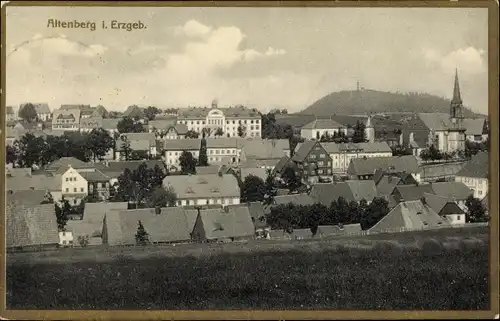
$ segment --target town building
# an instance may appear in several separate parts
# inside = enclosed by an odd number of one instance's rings
[[[489,133],[487,118],[465,118],[463,121],[463,125],[466,129],[465,133],[467,141],[476,143],[480,143],[484,142],[488,139]]]
[[[455,180],[456,182],[460,182],[466,185],[472,192],[474,197],[479,199],[483,199],[488,193],[489,189],[489,152],[480,152],[473,156],[463,167],[460,171],[456,173]]]
[[[316,202],[329,207],[333,201],[337,201],[341,197],[347,202],[361,202],[361,200],[365,200],[369,204],[378,196],[375,182],[371,180],[351,180],[343,182],[335,183],[317,184],[313,185],[309,194]]]
[[[301,129],[300,134],[302,138],[309,140],[319,140],[323,137],[332,137],[342,131],[347,136],[347,128],[335,121],[331,119],[317,119],[305,125]]]
[[[164,140],[162,149],[163,153],[163,159],[169,171],[179,171],[181,168],[179,159],[184,151],[189,152],[193,155],[194,158],[198,159],[201,146],[201,139],[187,139],[183,140]]]
[[[135,105],[131,105],[133,106],[129,106],[125,112],[123,113],[123,117],[127,117],[136,119],[137,117],[142,123],[144,120],[145,116],[143,110],[139,107]]]
[[[193,175],[170,175],[165,177],[163,183],[164,189],[171,189],[177,194],[177,206],[219,204],[224,206],[231,205],[235,205],[240,203],[240,188],[237,180],[235,176],[231,174],[224,174]]]
[[[109,246],[116,246],[137,245],[136,235],[140,223],[148,235],[147,241],[151,244],[174,243],[186,243],[191,241],[191,234],[196,216],[183,208],[171,207],[165,208],[153,208],[141,209],[119,210],[112,210],[106,213],[104,218],[102,232],[102,244]]]
[[[192,231],[192,240],[199,242],[226,242],[240,240],[246,240],[255,238],[255,228],[248,206],[228,206],[222,209],[200,209]]]
[[[290,160],[289,163],[296,171],[297,176],[300,177],[303,182],[307,182],[307,184],[314,184],[323,181],[331,180],[332,170],[332,159],[322,146],[319,141],[314,141],[310,140],[303,143]]]
[[[331,157],[332,161],[332,174],[346,175],[351,159],[379,157],[392,157],[392,151],[389,145],[385,142],[361,143],[343,143],[323,142],[321,144]]]
[[[376,171],[378,170],[382,170],[388,173],[407,173],[412,174],[417,181],[420,181],[420,169],[416,157],[411,155],[406,155],[404,156],[380,157],[352,158],[346,172],[352,179],[367,180],[365,179],[372,180]]]
[[[262,126],[260,114],[255,110],[251,110],[242,106],[220,108],[216,100],[214,100],[210,108],[195,108],[181,109],[178,111],[177,124],[185,124],[188,128],[188,130],[192,130],[201,135],[204,131],[208,136],[218,136],[219,128],[222,132],[222,136],[229,137],[261,137]]]
[[[32,103],[32,104],[35,108],[37,115],[38,120],[41,121],[46,121],[51,119],[52,114],[49,107],[47,103]],[[19,113],[25,106],[30,103],[24,103],[19,105]]]
[[[425,193],[421,200],[424,204],[429,206],[435,212],[440,216],[445,218],[452,225],[461,225],[466,223],[466,215],[463,209],[450,197],[434,195],[434,194]]]
[[[255,168],[257,167],[273,169],[284,156],[290,157],[290,145],[288,139],[258,139],[260,138],[252,139],[241,139],[241,151],[239,159],[242,167],[251,167]]]
[[[54,111],[52,119],[52,131],[79,131],[80,119],[80,113],[81,113],[80,109],[60,109]]]
[[[115,159],[121,159],[126,156],[124,154],[129,147],[129,151],[133,153],[137,153],[144,156],[144,159],[147,159],[151,157],[156,157],[158,153],[156,137],[155,137],[154,133],[127,133],[121,135],[117,142],[117,146],[115,152]]]
[[[450,223],[446,219],[435,212],[430,206],[423,204],[421,200],[416,200],[414,201],[409,201],[401,202],[386,215],[381,220],[368,230],[369,232],[382,233],[401,232],[417,230],[434,229],[444,227],[449,227]]]
[[[224,165],[238,164],[240,160],[241,146],[240,141],[236,138],[222,137],[220,138],[207,138],[206,143],[208,163],[212,165]]]
[[[98,115],[93,115],[92,117],[86,118],[82,118],[80,121],[80,132],[90,132],[94,129],[102,128],[106,130],[112,138],[114,134],[118,132],[117,128],[118,124],[122,119],[120,118],[104,118]]]

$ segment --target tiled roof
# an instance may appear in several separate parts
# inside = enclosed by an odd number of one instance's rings
[[[200,210],[200,218],[203,224],[204,233],[206,238],[210,240],[237,237],[249,237],[255,235],[255,229],[248,207],[228,207],[227,210],[214,209],[206,210]]]
[[[239,148],[239,143],[237,138],[229,138],[224,137],[220,138],[207,138],[206,141],[206,145],[208,149],[213,148],[231,148],[235,149]]]
[[[55,171],[62,167],[66,168],[70,166],[75,169],[92,168],[93,166],[92,164],[88,163],[86,163],[80,160],[73,157],[63,157],[48,165],[46,168],[47,171]]]
[[[164,130],[168,129],[176,124],[176,119],[164,119],[158,120],[154,119],[156,120],[150,120],[148,123],[149,129],[155,128],[158,130]]]
[[[228,174],[221,175],[215,174],[208,174],[206,175],[183,175],[167,176],[164,178],[163,185],[165,187],[171,186],[177,195],[177,199],[209,198],[236,197],[240,198],[240,189],[238,185],[238,182],[234,175]]]
[[[454,201],[450,198],[445,196],[440,196],[429,193],[424,193],[423,198],[424,196],[425,202],[433,211],[434,211],[439,214],[446,204],[447,204]]]
[[[49,107],[47,103],[33,103],[33,104],[38,115],[43,114],[50,114],[51,112]],[[20,105],[19,109],[20,111],[23,107],[29,103],[24,103]]]
[[[374,174],[377,169],[381,169],[385,171],[390,173],[403,172],[412,173],[416,173],[420,172],[420,171],[416,157],[411,155],[407,155],[403,156],[383,157],[359,158],[351,159],[347,172],[351,175],[370,175]]]
[[[317,119],[303,126],[302,129],[335,129],[344,127],[344,126],[331,119]]]
[[[142,110],[138,106],[132,105],[134,106],[129,106],[122,116],[127,117],[132,117],[130,118],[139,117],[144,117],[144,114]]]
[[[363,143],[342,143],[326,142],[321,144],[326,151],[330,154],[353,151],[352,152],[377,153],[392,153],[390,146],[385,142]]]
[[[241,178],[243,182],[247,176],[252,175],[256,176],[260,178],[265,182],[265,181],[267,178],[267,169],[265,168],[241,168]]]
[[[482,118],[465,118],[467,119],[463,119],[463,125],[466,129],[465,135],[481,135],[485,133],[484,128],[485,130],[485,127],[486,119]]]
[[[181,151],[185,150],[189,151],[196,150],[200,150],[201,144],[201,139],[178,139],[180,140],[174,139],[176,140],[164,140],[163,143],[163,149],[167,151]]]
[[[120,118],[104,118],[102,121],[102,128],[106,129],[107,130],[113,130],[117,129],[118,122],[119,123],[122,119]]]
[[[323,237],[327,236],[340,235],[345,235],[361,233],[362,229],[360,224],[347,224],[349,225],[344,225],[341,227],[337,225],[322,225],[318,226],[316,233],[316,236]]]
[[[55,212],[55,208],[54,204],[40,204],[33,206],[29,206],[17,201],[6,203],[6,244],[7,248],[16,247],[35,246],[39,245],[56,244],[59,242],[59,238]]]
[[[460,171],[456,173],[456,176],[463,177],[485,178],[489,178],[489,156],[488,152],[480,152],[473,156],[464,166]]]
[[[7,193],[7,202],[21,202],[25,206],[29,206],[34,207],[41,204],[46,198],[47,192],[44,190],[18,190],[11,193]]]
[[[291,194],[287,195],[277,196],[274,197],[274,201],[276,205],[286,205],[290,203],[292,203],[295,205],[312,205],[316,202],[315,201],[312,197],[306,194]]]
[[[108,112],[104,106],[100,105],[98,107],[97,105],[94,109],[91,117],[104,117],[108,115]]]
[[[429,181],[440,178],[448,176],[454,176],[464,167],[465,163],[458,162],[460,163],[440,163],[436,164],[422,165],[421,168],[420,176],[422,180]]]
[[[103,127],[102,122],[103,124],[103,118],[99,116],[100,117],[96,117],[84,118],[80,119],[80,128],[83,129],[88,129],[93,128],[91,129],[97,128],[101,128]]]
[[[68,225],[71,222],[70,227],[73,232],[75,239],[79,236],[84,236],[88,235],[90,237],[93,235],[100,235],[102,231],[103,221],[105,214],[113,210],[127,210],[128,202],[108,202],[106,203],[86,203],[85,205],[83,218],[82,220],[72,221],[68,221]]]
[[[196,173],[199,175],[212,174],[216,174],[221,170],[225,173],[224,168],[225,170],[225,165],[220,166],[216,165],[211,165],[207,166],[200,166],[196,167]]]
[[[261,118],[260,114],[256,111],[243,107],[230,107],[226,108],[215,108],[220,111],[224,114],[225,118],[248,118],[246,119],[253,118]],[[208,114],[211,110],[216,110],[209,108],[189,108],[185,109],[179,109],[178,114],[178,119],[195,119],[206,118]]]
[[[300,162],[304,161],[311,151],[319,142],[314,141],[310,140],[306,141],[300,145],[300,148],[296,149],[296,151],[292,158],[292,161],[296,161]]]
[[[399,177],[397,177],[390,175],[383,175],[380,179],[376,185],[377,193],[379,197],[386,196],[390,195],[401,180]]]
[[[367,201],[371,201],[377,196],[377,192],[376,187],[374,181],[370,180],[350,180],[336,185],[347,184],[352,194],[352,200],[359,202],[363,199]]]
[[[149,150],[151,146],[156,146],[156,138],[154,133],[129,133],[125,134],[122,134],[122,137],[126,137],[128,140],[130,144],[130,148],[135,151],[147,151]],[[123,144],[119,144],[117,148],[121,148]]]
[[[285,156],[283,156],[275,166],[274,169],[275,172],[281,172],[285,167],[288,163],[290,159],[289,157]]]
[[[162,208],[160,214],[156,214],[155,209],[113,210],[106,214],[105,218],[107,230],[107,245],[129,245],[136,244],[135,236],[138,228],[138,223],[140,220],[148,235],[149,241],[153,243],[170,242],[178,242],[189,241],[191,238],[190,233],[193,231],[189,229],[188,220],[184,209],[179,207],[171,207],[167,208]]]
[[[73,120],[77,123],[79,123],[81,110],[77,109],[71,109],[69,110],[55,110],[53,114],[53,123],[54,123],[56,119],[61,119],[59,118],[66,119],[75,119]]]
[[[127,168],[132,171],[136,170],[142,163],[145,163],[148,169],[154,169],[157,165],[161,169],[165,171],[165,166],[163,162],[159,160],[148,160],[144,161],[111,161],[103,163],[99,163],[95,164],[95,167],[109,177],[113,173],[119,172],[121,174]]]
[[[18,191],[23,190],[30,190],[28,189],[38,190],[61,191],[61,187],[62,181],[60,175],[56,175],[52,176],[41,174],[33,174],[29,178],[28,176],[8,177],[6,179],[6,190]]]
[[[377,196],[377,192],[374,181],[370,180],[352,180],[338,183],[316,184],[312,186],[310,194],[314,200],[326,206],[330,206],[333,201],[337,201],[340,197],[344,198],[348,202],[354,201],[358,202],[364,199],[367,201],[371,201]]]
[[[242,161],[239,165],[240,168],[266,168],[275,167],[275,166],[279,161],[280,160],[276,158],[268,159],[257,159],[251,158],[244,161]]]
[[[62,104],[59,110],[79,110],[86,109],[90,108],[90,105],[78,104]]]
[[[464,200],[474,193],[462,182],[437,182],[431,184],[432,189],[435,195],[445,196],[450,197],[457,200]]]
[[[110,180],[112,178],[108,176],[100,171],[96,169],[96,170],[91,172],[79,171],[79,173],[83,178],[89,182],[105,182]]]
[[[420,200],[416,201],[401,202],[368,231],[379,231],[398,230],[403,228],[410,229],[419,229],[443,227],[449,225],[449,224],[446,220],[442,218],[428,206],[424,205]]]
[[[398,201],[413,201],[420,200],[423,196],[424,198],[424,193],[429,193],[434,194],[431,184],[422,184],[420,185],[400,185],[395,188],[395,192],[399,192],[402,198],[402,200],[395,200]]]
[[[21,176],[25,177],[27,176],[31,176],[32,170],[31,168],[10,168],[5,170],[8,177],[17,177]]]
[[[285,155],[285,151],[289,151],[290,148],[289,141],[285,139],[274,140],[260,139],[245,139],[241,141],[242,151],[247,159],[280,159]]]

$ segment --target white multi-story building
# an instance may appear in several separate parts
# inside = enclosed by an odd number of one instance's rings
[[[213,101],[211,108],[191,108],[179,110],[177,120],[177,124],[185,124],[189,130],[193,130],[201,135],[204,131],[209,136],[238,137],[261,137],[262,127],[261,115],[255,110],[251,110],[243,106],[219,108],[216,101]],[[223,135],[218,135],[221,130]]]
[[[165,139],[163,142],[163,160],[167,167],[169,171],[173,171],[180,170],[180,164],[179,159],[184,151],[190,152],[194,158],[198,159],[201,146],[201,139],[191,139],[173,140]]]
[[[317,119],[307,124],[302,127],[300,132],[302,138],[310,140],[312,139],[319,140],[324,136],[328,136],[333,137],[337,133],[342,132],[347,136],[347,128],[340,124],[330,119]]]
[[[68,110],[58,110],[54,111],[52,121],[52,131],[79,131],[80,125],[80,109],[70,109]]]
[[[464,184],[472,191],[475,198],[482,199],[487,195],[489,188],[489,161],[488,152],[480,152],[471,158],[469,162],[465,164],[461,171],[456,174],[455,179],[456,182],[461,182]]]
[[[72,206],[80,204],[81,200],[88,195],[88,181],[75,169],[69,167],[67,171],[62,174],[62,197],[69,202]]]

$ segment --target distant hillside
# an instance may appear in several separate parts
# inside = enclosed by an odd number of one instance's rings
[[[361,90],[359,91],[342,91],[332,93],[320,99],[299,113],[312,115],[323,116],[336,114],[343,115],[351,115],[371,113],[410,112],[423,113],[432,112],[449,113],[450,101],[446,99],[432,95],[423,93],[395,93],[370,90]],[[465,117],[479,116],[465,107],[464,114]]]

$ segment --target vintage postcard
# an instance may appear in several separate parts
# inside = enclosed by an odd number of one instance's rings
[[[498,309],[498,94],[498,6],[494,1],[378,4],[229,2],[33,3],[15,1],[2,5],[2,139],[4,143],[2,239],[2,317],[9,319],[188,319],[401,318],[496,318]]]

